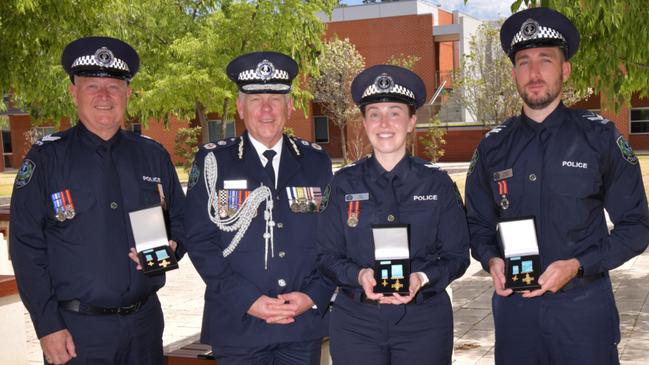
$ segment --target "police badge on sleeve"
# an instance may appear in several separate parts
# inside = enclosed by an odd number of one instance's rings
[[[29,184],[35,170],[36,166],[33,161],[29,159],[25,159],[22,164],[18,171],[15,182],[15,188],[21,188]]]
[[[638,159],[628,142],[624,139],[624,137],[620,135],[617,139],[616,142],[619,148],[624,159],[628,162],[633,165],[637,164],[638,160]]]

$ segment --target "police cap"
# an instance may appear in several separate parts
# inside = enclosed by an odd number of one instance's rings
[[[105,77],[122,79],[128,81],[137,73],[140,62],[137,52],[128,44],[118,39],[107,37],[84,37],[71,42],[65,48],[62,54],[61,63],[66,72],[74,83],[74,76],[97,77]]]
[[[501,28],[500,35],[501,44],[504,51],[514,63],[514,55],[520,50],[529,48],[548,47],[560,47],[563,51],[567,61],[577,52],[579,46],[580,38],[579,32],[571,21],[564,15],[554,10],[548,8],[538,7],[523,10],[512,15],[504,22]]]
[[[229,63],[226,70],[228,77],[237,84],[239,90],[244,93],[249,94],[263,94],[267,93],[282,94],[286,94],[290,92],[292,82],[298,72],[298,65],[292,58],[284,54],[276,52],[255,52],[242,55],[236,58]]]
[[[413,72],[404,68],[392,65],[376,65],[368,68],[361,72],[353,81],[351,87],[351,91],[354,102],[360,107],[373,103],[384,102],[396,102],[408,104],[416,109],[425,103],[426,99],[426,90],[425,85],[421,78]]]

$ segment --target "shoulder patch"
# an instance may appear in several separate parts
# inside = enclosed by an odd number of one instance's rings
[[[621,135],[616,139],[616,143],[618,147],[619,148],[623,158],[628,162],[633,165],[637,165],[638,159],[628,142],[626,141],[622,135]]]
[[[591,111],[588,111],[583,114],[582,113],[582,117],[589,120],[593,122],[597,122],[601,124],[606,124],[612,121],[609,121],[611,120],[605,118],[599,114],[596,113]]]
[[[195,160],[192,164],[190,172],[188,178],[187,190],[189,191],[190,190],[195,186],[199,179],[200,175],[200,170]]]
[[[479,153],[477,147],[474,152],[470,161],[470,164],[467,171],[467,176],[471,175],[471,174],[474,170],[477,163],[479,159]]]
[[[208,143],[202,146],[205,149],[210,150],[215,148],[218,146],[214,143]]]
[[[36,166],[33,161],[29,159],[25,159],[22,164],[18,171],[15,182],[15,188],[21,188],[29,184],[35,170]]]

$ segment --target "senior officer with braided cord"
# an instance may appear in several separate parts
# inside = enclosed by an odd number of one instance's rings
[[[338,171],[328,189],[327,209],[321,214],[318,237],[319,267],[324,274],[336,282],[340,289],[331,314],[330,332],[332,360],[340,364],[451,364],[453,338],[453,318],[451,304],[445,288],[464,273],[469,264],[468,233],[464,211],[459,195],[448,175],[426,161],[408,155],[406,149],[407,134],[414,131],[416,120],[415,110],[427,100],[424,83],[415,73],[397,66],[375,65],[361,72],[352,82],[352,94],[363,115],[363,125],[373,149],[372,155]],[[376,249],[378,237],[405,225],[409,231],[409,255],[403,254],[409,260],[412,273],[408,275],[400,261],[389,261],[389,267],[375,266],[375,260],[380,262]],[[409,278],[409,291],[389,296],[376,290],[391,287],[400,290],[405,280]],[[381,276],[375,278],[375,267]]]
[[[228,75],[238,86],[240,93],[236,104],[239,117],[244,121],[246,131],[239,137],[217,141],[202,146],[196,156],[188,183],[187,245],[190,258],[206,283],[205,304],[201,341],[213,346],[214,356],[219,364],[319,364],[322,338],[327,334],[327,313],[334,286],[322,277],[316,268],[316,224],[323,190],[331,178],[331,163],[327,155],[318,145],[283,134],[283,129],[290,116],[293,105],[289,94],[292,82],[298,71],[297,63],[288,56],[273,52],[257,52],[243,55],[231,61],[227,68]]]
[[[524,103],[522,114],[508,120],[487,134],[476,150],[467,176],[466,193],[472,254],[491,275],[494,288],[493,307],[496,335],[495,358],[498,364],[619,364],[617,346],[620,340],[619,320],[608,272],[645,250],[649,241],[649,215],[638,159],[613,123],[592,112],[567,108],[561,101],[562,85],[571,73],[570,59],[579,49],[579,32],[564,15],[548,8],[531,8],[512,15],[502,26],[500,35],[503,48],[513,63],[512,75]],[[535,231],[540,265],[539,275],[533,275],[533,265],[528,265],[525,278],[529,284],[536,279],[540,288],[513,293],[504,283],[520,281],[519,264],[506,266],[499,249],[496,228],[498,222],[512,222],[523,217],[533,217],[536,227]],[[604,209],[608,212],[615,228],[608,232]]]
[[[21,297],[30,314],[47,362],[57,364],[163,364],[162,334],[164,326],[162,312],[156,293],[165,283],[165,275],[146,277],[134,262],[134,242],[128,212],[160,204],[167,208],[171,239],[180,243],[183,236],[182,218],[184,195],[169,155],[162,145],[148,138],[120,129],[125,119],[127,103],[131,92],[128,83],[138,70],[139,58],[135,50],[123,41],[106,37],[86,37],[71,42],[63,51],[62,64],[71,81],[70,90],[80,121],[71,129],[42,138],[29,151],[16,177],[11,205],[11,244],[12,260]]]

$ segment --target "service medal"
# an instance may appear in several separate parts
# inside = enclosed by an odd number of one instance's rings
[[[347,221],[347,225],[352,228],[357,226],[358,224],[358,219],[354,216],[353,215],[349,217]]]
[[[509,208],[510,204],[509,200],[504,196],[503,196],[501,200],[500,205],[503,210],[507,210]]]
[[[291,211],[295,213],[299,213],[300,211],[300,207],[298,203],[296,202],[292,202],[290,206]]]
[[[66,216],[64,212],[63,211],[59,211],[56,215],[56,219],[60,222],[62,222],[66,220]]]

